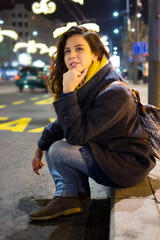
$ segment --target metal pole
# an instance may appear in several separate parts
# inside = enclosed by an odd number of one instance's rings
[[[126,8],[127,22],[127,31],[131,30],[130,29],[130,11],[129,4],[129,0],[126,0]]]
[[[159,107],[160,107],[160,0],[149,0],[149,82],[148,93],[149,99],[148,97],[148,102]]]
[[[136,0],[136,7],[135,22],[135,42],[138,42],[139,40],[139,18],[137,17],[138,9],[138,0]],[[138,82],[138,65],[139,57],[136,53],[134,56],[134,63],[133,68],[134,66],[133,80],[136,85]]]
[[[128,69],[128,75],[130,75],[129,58],[129,50],[128,52],[129,47],[129,43],[128,36],[130,27],[129,12],[130,11],[129,8],[129,0],[126,0],[126,9],[127,10],[123,11],[123,26],[122,41],[124,42],[125,46],[125,48],[127,49],[123,50],[123,56],[121,60],[121,63],[123,67]]]

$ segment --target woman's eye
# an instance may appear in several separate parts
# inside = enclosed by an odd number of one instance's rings
[[[80,51],[84,49],[80,47],[79,47],[78,46],[77,51]]]
[[[67,50],[64,50],[64,54],[69,53],[69,49],[65,49]]]

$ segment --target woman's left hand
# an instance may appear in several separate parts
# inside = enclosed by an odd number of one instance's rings
[[[32,167],[34,172],[38,175],[40,175],[39,170],[40,169],[44,166],[44,163],[42,159],[43,155],[43,150],[41,150],[41,149],[37,147],[36,151],[35,152],[34,156],[32,160]]]
[[[77,71],[79,70],[73,69],[72,70],[68,70],[67,72],[63,74],[63,92],[66,93],[74,91],[77,86],[81,83],[87,74],[88,70],[89,69],[86,69],[82,72]]]

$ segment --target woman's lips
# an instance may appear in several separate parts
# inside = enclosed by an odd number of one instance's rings
[[[72,62],[71,64],[70,62],[70,67],[74,68],[80,63],[78,62]]]

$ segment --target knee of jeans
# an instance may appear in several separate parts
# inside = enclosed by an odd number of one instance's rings
[[[61,141],[57,141],[51,145],[48,152],[48,157],[49,155],[50,161],[51,161],[55,163],[58,162],[56,163],[60,163],[62,158],[59,156],[62,156],[63,152],[62,150]]]

